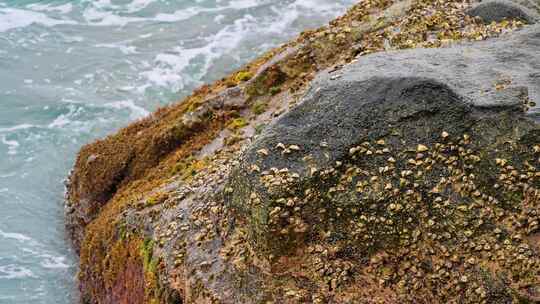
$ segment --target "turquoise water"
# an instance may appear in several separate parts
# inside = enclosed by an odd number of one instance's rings
[[[63,223],[63,180],[68,173],[80,146],[148,114],[157,107],[179,99],[201,84],[217,79],[270,48],[292,37],[303,29],[319,26],[343,12],[355,0],[197,0],[163,1],[158,0],[40,1],[30,0],[0,1],[0,303],[73,303],[77,296],[75,289],[76,260],[64,236]]]

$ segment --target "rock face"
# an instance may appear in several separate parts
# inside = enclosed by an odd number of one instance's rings
[[[537,235],[539,203],[538,144],[540,137],[540,125],[524,116],[523,109],[530,100],[540,100],[540,82],[536,71],[540,65],[540,27],[536,26],[505,39],[446,49],[430,49],[374,54],[333,73],[323,72],[315,80],[302,103],[266,130],[246,151],[231,182],[233,204],[248,220],[251,244],[261,252],[277,257],[289,255],[299,248],[337,247],[334,258],[350,262],[357,271],[374,264],[359,262],[364,259],[383,259],[377,263],[379,278],[397,290],[412,292],[407,301],[436,302],[460,298],[447,289],[450,280],[475,280],[469,297],[477,296],[490,303],[508,303],[520,297],[540,301],[540,258],[536,236],[529,239],[525,235]],[[527,282],[537,282],[524,289],[515,288],[521,284],[507,276],[490,271],[488,267],[516,269]],[[412,271],[420,274],[407,274],[411,259],[427,267]],[[502,257],[519,255],[519,248],[528,248],[523,262]],[[512,240],[511,233],[517,233],[521,236]]]
[[[423,0],[388,3],[376,12],[379,1],[370,1],[335,22],[333,30],[316,32],[300,44],[289,45],[275,56],[257,65],[258,72],[242,74],[245,83],[197,95],[180,109],[171,107],[109,138],[83,148],[68,186],[68,227],[76,247],[81,249],[81,289],[84,303],[535,303],[540,301],[540,129],[535,102],[540,102],[540,25],[531,25],[497,38],[436,49],[397,50],[364,55],[394,42],[396,50],[411,45],[411,39],[423,39],[424,46],[438,46],[431,37],[483,37],[467,31],[471,26],[482,33],[499,33],[506,25],[523,25],[513,19],[485,25],[465,16],[468,2]],[[405,24],[409,24],[414,33],[379,41]],[[447,20],[436,32],[415,33],[435,26],[430,18]],[[363,37],[360,43],[328,42],[354,36]],[[334,60],[325,44],[342,53],[344,61]],[[316,64],[326,69],[309,75]],[[513,13],[504,18],[524,18]],[[265,128],[260,128],[261,121],[270,122]],[[120,143],[121,153],[113,154]]]
[[[480,17],[485,23],[498,22],[512,18],[521,19],[528,23],[535,23],[539,17],[537,13],[540,9],[539,4],[534,1],[527,1],[529,0],[521,1],[497,0],[489,0],[480,3],[468,11],[468,15]]]

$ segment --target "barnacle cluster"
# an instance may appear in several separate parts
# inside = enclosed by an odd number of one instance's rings
[[[390,288],[398,301],[417,302],[439,302],[463,300],[473,303],[489,303],[502,300],[536,299],[540,294],[540,257],[536,243],[528,240],[539,237],[538,215],[540,211],[540,162],[538,145],[520,147],[519,156],[500,150],[497,155],[487,155],[485,150],[476,148],[470,135],[441,133],[438,143],[404,146],[397,137],[364,142],[351,148],[348,160],[338,163],[333,167],[317,170],[307,183],[295,182],[299,175],[284,168],[261,173],[261,182],[267,188],[272,200],[268,223],[275,255],[285,255],[296,249],[305,243],[304,275],[316,282],[322,281],[328,292],[340,293],[368,278],[375,280],[377,288]]]

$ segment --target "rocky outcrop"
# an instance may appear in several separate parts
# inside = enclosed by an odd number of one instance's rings
[[[323,72],[312,83],[312,87],[300,104],[269,128],[247,149],[231,182],[233,205],[247,220],[251,245],[260,253],[277,257],[294,255],[300,247],[309,250],[317,247],[337,250],[331,260],[347,263],[356,271],[376,267],[372,280],[385,280],[397,298],[413,302],[444,302],[448,299],[482,299],[490,303],[506,303],[521,297],[533,301],[540,300],[540,257],[535,236],[528,240],[523,235],[534,235],[538,229],[537,210],[539,201],[537,169],[528,166],[536,162],[540,127],[532,120],[525,117],[523,110],[530,100],[538,100],[540,85],[535,75],[540,59],[536,53],[540,43],[540,27],[536,26],[506,39],[446,49],[432,49],[374,54],[333,73]],[[529,248],[524,264],[511,266],[534,283],[524,290],[517,288],[521,283],[488,268],[505,269],[513,260],[492,260],[496,248],[506,248],[504,241],[516,247],[503,254],[518,255],[519,248]],[[357,277],[328,276],[347,286]],[[426,267],[408,274],[411,259]],[[519,226],[504,224],[503,218],[523,221]],[[363,259],[378,259],[382,254],[384,262],[359,262]],[[451,259],[449,267],[432,265]],[[512,233],[523,233],[517,240],[510,241]],[[448,289],[465,288],[456,293]]]
[[[512,18],[521,19],[528,23],[535,23],[539,17],[537,13],[540,9],[539,4],[534,1],[527,1],[529,0],[521,1],[497,0],[488,0],[480,3],[468,11],[468,14],[472,16],[479,17],[486,23],[497,22]],[[527,8],[532,6],[532,9]]]
[[[80,286],[84,303],[524,303],[540,301],[540,130],[535,103],[540,99],[540,25],[525,26],[518,16],[487,24],[466,15],[470,8],[468,1],[416,1],[364,1],[327,27],[311,32],[256,61],[247,68],[197,92],[181,104],[166,108],[110,137],[82,149],[68,185],[67,224],[81,256]],[[489,39],[482,42],[461,42],[442,49],[452,41]]]

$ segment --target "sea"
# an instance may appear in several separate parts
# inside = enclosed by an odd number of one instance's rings
[[[65,236],[63,217],[64,182],[74,162],[78,149],[83,145],[117,130],[132,121],[142,118],[160,106],[179,101],[196,87],[223,77],[268,50],[292,38],[305,29],[319,27],[347,10],[356,0],[82,0],[76,1],[0,0],[0,304],[23,303],[63,304],[77,302],[77,259]]]

